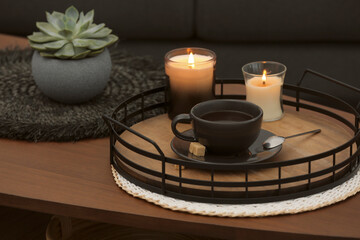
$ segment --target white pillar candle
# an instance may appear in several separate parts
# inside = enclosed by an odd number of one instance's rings
[[[264,81],[264,77],[258,76],[260,77],[254,77],[247,80],[246,87],[246,100],[255,104],[261,107],[263,111],[263,121],[271,121],[279,119],[282,117],[283,113],[281,101],[282,101],[282,85],[283,83],[282,78],[275,76],[266,76]]]
[[[214,98],[213,88],[214,80],[214,69],[216,58],[214,53],[209,50],[203,49],[177,49],[168,53],[165,58],[165,71],[169,78],[170,92],[170,106],[169,113],[170,119],[181,113],[188,113],[193,106],[198,103],[204,101]]]

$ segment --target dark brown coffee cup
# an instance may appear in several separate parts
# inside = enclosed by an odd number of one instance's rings
[[[189,114],[182,114],[178,115],[173,119],[171,127],[174,134],[179,138],[186,141],[197,141],[206,146],[207,150],[208,151],[215,154],[234,154],[246,151],[251,144],[256,140],[260,132],[263,114],[263,113],[260,107],[252,103],[244,101],[231,99],[219,99],[215,100],[211,100],[199,103],[192,108]],[[177,123],[191,123],[192,121],[194,136],[186,136],[180,133],[176,128]]]

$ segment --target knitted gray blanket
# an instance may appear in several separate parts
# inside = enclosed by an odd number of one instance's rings
[[[154,76],[163,75],[163,68],[154,65],[152,61],[147,57],[131,56],[123,51],[114,48],[110,49],[113,67],[111,77],[107,87],[101,95],[90,101],[82,104],[72,105],[68,105],[56,102],[48,98],[42,94],[35,84],[31,74],[31,59],[33,52],[31,49],[19,50],[10,50],[0,51],[0,137],[12,139],[32,141],[75,141],[86,138],[96,138],[108,136],[109,132],[101,117],[103,114],[111,115],[114,109],[126,98],[143,91],[163,84],[162,80],[152,80]]]

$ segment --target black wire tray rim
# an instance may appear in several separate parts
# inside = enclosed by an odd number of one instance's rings
[[[124,106],[131,102],[135,101],[139,99],[142,99],[142,103],[144,103],[144,98],[149,95],[162,91],[163,91],[166,89],[166,85],[164,85],[152,89],[146,90],[136,95],[129,97],[119,104],[119,105],[114,111],[112,116],[113,118],[117,117],[115,115],[120,109],[124,108]]]
[[[235,166],[220,166],[216,164],[203,163],[171,158],[166,157],[156,142],[131,128],[126,124],[145,120],[145,112],[149,112],[146,118],[159,114],[159,111],[151,112],[151,110],[160,108],[167,112],[167,85],[134,96],[122,103],[113,114],[113,118],[104,116],[104,120],[110,129],[110,162],[115,168],[117,172],[133,183],[154,192],[181,199],[217,203],[243,203],[266,202],[289,199],[304,196],[325,190],[338,185],[350,178],[356,173],[360,166],[360,138],[359,123],[360,103],[357,109],[340,99],[327,94],[300,86],[306,73],[311,73],[359,92],[360,90],[310,70],[306,70],[297,86],[284,84],[284,89],[289,89],[296,92],[296,101],[283,100],[284,104],[295,107],[298,112],[302,108],[311,110],[338,120],[354,132],[354,136],[348,142],[329,151],[304,158],[295,159],[286,161]],[[309,94],[339,103],[353,114],[355,122],[354,124],[333,111],[327,110],[323,106],[319,107],[300,102],[300,93]],[[182,177],[182,170],[179,166],[178,176],[166,174],[167,162],[199,169],[207,169],[211,180],[207,181]],[[115,146],[116,142],[122,144],[131,151],[141,154],[153,160],[159,160],[161,164],[161,172],[146,167],[134,162],[123,155]],[[244,170],[245,180],[236,182],[226,182],[214,181],[215,171],[224,169],[233,170]],[[128,131],[148,142],[156,149],[158,153],[150,153],[127,142],[118,134]],[[275,168],[278,172],[277,176],[261,181],[249,181],[249,169]],[[282,174],[283,166],[299,164],[308,162],[307,174],[283,178]],[[333,155],[332,167],[314,171],[311,166],[312,162]],[[237,83],[244,84],[243,80],[220,80],[221,95],[216,98],[226,98],[230,96],[236,98],[244,98],[244,95],[223,95],[224,85],[228,83]],[[162,102],[153,104],[153,101],[146,101],[145,96],[159,93],[164,94]],[[349,148],[349,156],[336,165],[336,153]],[[129,113],[128,104],[138,104],[137,100],[141,98],[141,109],[133,110]],[[230,188],[234,186],[244,188],[240,191],[224,191],[215,187]],[[204,190],[188,186],[205,186],[211,189]],[[287,183],[300,183],[295,186],[283,186]],[[115,119],[119,113],[124,113],[119,121]],[[270,189],[255,189],[259,187],[274,186]],[[353,152],[353,143],[356,143],[357,150]],[[138,171],[142,173],[147,175],[139,175]],[[141,120],[135,118],[141,116]],[[157,180],[152,178],[157,176]]]
[[[287,166],[304,163],[308,162],[315,161],[322,158],[331,156],[349,147],[360,138],[360,132],[358,129],[354,137],[345,143],[333,149],[314,155],[301,158],[288,160],[280,162],[272,162],[258,163],[253,165],[249,164],[250,165],[237,164],[235,163],[230,166],[227,165],[229,164],[213,163],[191,162],[191,161],[181,159],[177,159],[166,157],[166,162],[185,166],[202,168],[207,169],[211,169],[211,166],[220,166],[223,168],[228,168],[230,169],[236,166],[238,170],[239,169],[244,169],[269,168],[281,166]],[[326,114],[336,116],[337,119],[341,121],[347,125],[352,123],[342,117],[327,110],[307,104],[294,102],[288,100],[284,103],[294,106],[298,105],[304,108],[314,109]],[[160,155],[143,150],[137,147],[127,143],[123,141],[129,149],[140,154],[147,155],[156,160],[162,161],[163,154]],[[138,95],[134,97],[128,98],[131,100],[135,100],[144,96],[165,90],[165,85],[156,89],[158,91],[151,90]],[[113,127],[111,126],[112,131],[116,139],[121,141],[122,139]],[[161,104],[157,104],[146,107],[149,109],[153,109],[160,106],[164,106]],[[120,121],[114,120],[114,124],[123,125]],[[122,106],[126,103],[128,103],[128,99],[121,104]],[[352,125],[351,129],[355,131],[356,127]],[[309,89],[309,93],[314,91]],[[293,87],[300,88],[295,86]]]
[[[296,91],[301,90],[301,92],[311,94],[315,94],[319,96],[329,98],[346,106],[356,117],[360,118],[360,111],[345,101],[339,98],[322,92],[317,90],[311,89],[305,87],[301,87],[298,83],[297,85],[285,83],[283,85],[284,89]],[[235,95],[225,94],[223,93],[224,89],[223,90],[223,85],[230,84],[238,84],[240,83],[245,84],[245,81],[242,79],[234,79],[236,78],[228,79],[222,79],[218,78],[220,79],[215,79],[215,84],[217,84],[221,85],[220,88],[220,95],[223,96],[229,97],[234,96],[244,96],[245,98],[245,95]]]
[[[343,100],[339,98],[319,91],[291,84],[285,83],[283,85],[284,89],[289,90],[297,91],[299,90],[303,92],[303,93],[314,94],[324,97],[330,98],[335,101],[345,105],[351,112],[355,117],[360,118],[360,111],[348,103]],[[136,100],[140,99],[144,99],[144,97],[158,92],[166,90],[167,86],[163,85],[149,90],[144,91],[136,95],[130,97],[121,102],[118,107],[114,111],[112,117],[115,117],[115,115],[119,110],[123,108],[129,103]],[[244,79],[230,79],[226,80],[220,79],[216,79],[215,82],[217,84],[221,84],[222,87],[224,83],[225,84],[235,84],[244,83]],[[216,95],[217,98],[221,96],[226,97],[232,97],[241,98],[239,97],[245,98],[245,95],[240,94],[236,95],[226,94],[220,93],[220,95]],[[286,101],[288,100],[283,100]]]
[[[199,185],[203,186],[226,187],[247,187],[266,186],[282,184],[291,183],[306,180],[328,174],[329,173],[335,173],[335,171],[340,169],[344,167],[353,161],[355,161],[358,156],[360,156],[360,148],[349,158],[334,166],[327,168],[318,171],[296,176],[283,178],[279,179],[273,179],[258,181],[252,181],[240,182],[228,181],[226,182],[222,181],[208,180],[204,180],[192,179],[183,177],[179,177],[165,173],[164,175],[160,172],[144,167],[141,165],[133,162],[120,153],[115,147],[114,150],[115,156],[125,163],[132,167],[145,173],[156,177],[160,177],[164,176],[168,180],[179,182]]]

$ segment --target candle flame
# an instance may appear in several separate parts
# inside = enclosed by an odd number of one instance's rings
[[[188,66],[192,68],[195,68],[195,64],[194,61],[195,63],[193,54],[190,50],[190,52],[188,60]]]
[[[266,78],[267,71],[265,70],[263,70],[262,81],[264,86],[266,84],[266,80],[267,76]]]

